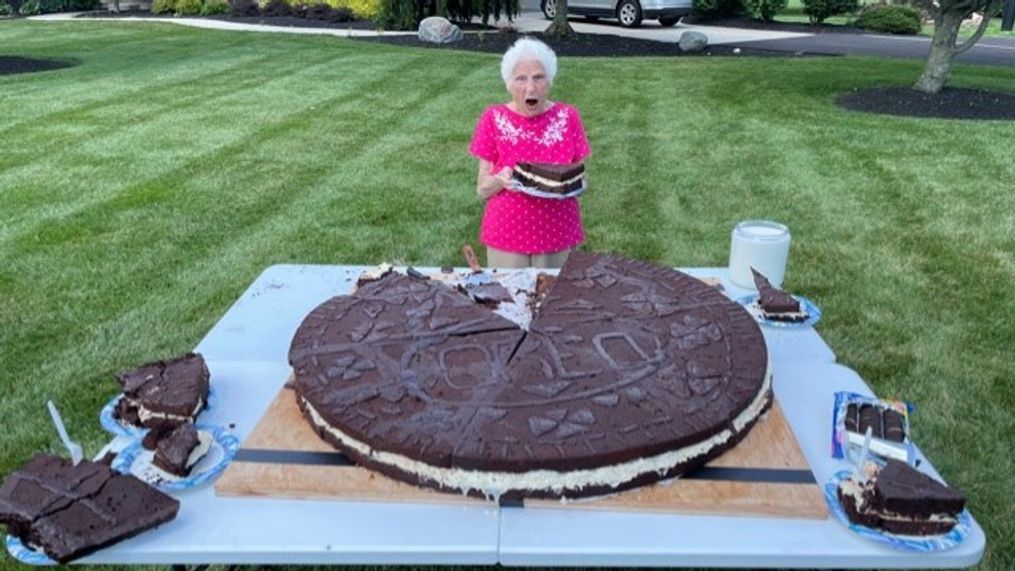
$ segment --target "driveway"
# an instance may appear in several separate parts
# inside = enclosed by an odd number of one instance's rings
[[[930,38],[922,36],[900,36],[837,34],[821,34],[795,38],[785,38],[746,42],[743,46],[781,51],[804,51],[814,53],[895,57],[902,58],[925,59],[929,51],[931,42]],[[957,57],[958,62],[984,65],[1015,66],[1015,40],[1007,38],[987,38],[981,40],[968,51]]]
[[[704,33],[708,38],[710,44],[738,44],[749,42],[804,38],[812,34],[705,26],[686,25],[681,23],[669,28],[662,27],[655,21],[646,21],[641,27],[632,29],[624,28],[615,22],[605,21],[590,23],[581,18],[571,18],[570,22],[575,31],[586,34],[608,34],[664,42],[677,43],[684,31],[692,30]],[[513,24],[520,32],[541,32],[547,28],[549,22],[540,11],[523,11]]]
[[[925,59],[930,49],[930,38],[922,36],[891,36],[868,34],[840,34],[836,33],[814,34],[679,24],[671,28],[663,28],[654,21],[646,21],[641,28],[627,29],[614,22],[603,21],[593,24],[578,18],[571,18],[571,25],[577,32],[593,34],[611,34],[665,42],[678,42],[681,35],[688,30],[699,31],[707,36],[710,44],[728,44],[745,47],[790,52],[802,52],[842,55],[883,56],[900,58]],[[986,38],[979,41],[974,47],[957,58],[959,62],[986,65],[1015,66],[1015,38]],[[519,31],[543,31],[549,24],[540,12],[526,11],[514,22]]]

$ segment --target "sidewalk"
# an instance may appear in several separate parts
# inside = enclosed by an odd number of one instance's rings
[[[646,22],[640,29],[625,29],[614,23],[589,24],[579,20],[571,20],[572,27],[578,32],[590,34],[608,34],[673,43],[677,42],[684,31],[691,30],[700,31],[707,36],[710,44],[725,44],[801,37],[805,34],[700,26],[687,26],[680,24],[672,28],[663,28],[653,21]],[[206,29],[328,35],[340,37],[391,35],[415,35],[416,32],[335,29],[337,28],[308,28],[238,23],[211,19],[178,17],[128,18],[75,18],[75,14],[61,13],[33,16],[28,19],[44,21],[87,21],[154,22],[175,24]],[[525,11],[511,24],[521,32],[542,32],[550,24],[539,11]],[[506,25],[507,21],[500,21],[499,25]]]
[[[67,21],[88,22],[92,21],[107,22],[113,21],[122,22],[149,23],[153,22],[175,24],[197,28],[219,30],[278,33],[306,34],[327,35],[339,37],[353,37],[360,36],[375,37],[379,35],[417,35],[412,31],[388,31],[360,30],[333,28],[311,28],[238,23],[219,20],[201,18],[171,17],[133,18],[126,17],[114,18],[91,17],[87,18],[76,18],[77,13],[59,13],[34,16],[27,18],[34,21]]]

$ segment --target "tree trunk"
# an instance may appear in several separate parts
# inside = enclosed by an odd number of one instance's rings
[[[545,32],[548,35],[559,37],[572,37],[577,34],[569,24],[567,17],[567,0],[546,0],[555,2],[555,8],[556,10],[553,21]]]
[[[986,4],[979,4],[972,11],[966,3],[965,8],[959,8],[953,3],[942,6],[935,21],[935,33],[923,74],[913,88],[926,93],[936,94],[941,90],[949,74],[954,57],[971,48],[984,34],[989,24],[992,15],[999,6],[1000,0],[987,0]],[[972,12],[982,10],[983,15],[979,26],[972,36],[960,45],[956,45],[957,37],[962,21]]]
[[[956,38],[965,14],[954,11],[940,13],[935,20],[935,30],[929,54],[922,74],[914,86],[916,90],[933,94],[940,92],[949,75],[952,63],[956,53]]]

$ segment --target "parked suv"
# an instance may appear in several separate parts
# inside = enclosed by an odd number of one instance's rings
[[[638,27],[644,19],[657,19],[661,25],[667,27],[675,25],[681,17],[690,14],[692,7],[692,0],[567,0],[568,14],[581,15],[592,21],[601,18],[616,18],[623,27]],[[551,21],[556,13],[556,0],[541,0],[542,13]]]

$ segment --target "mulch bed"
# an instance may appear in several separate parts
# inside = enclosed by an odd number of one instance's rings
[[[746,56],[763,57],[794,57],[816,55],[812,54],[792,54],[787,52],[720,45],[709,46],[702,52],[682,52],[677,43],[669,43],[603,34],[576,34],[573,38],[562,39],[539,33],[525,35],[545,41],[560,56],[632,57],[653,56],[709,57],[742,57]],[[436,44],[420,41],[415,35],[395,36],[355,37],[353,40],[436,49],[474,51],[503,54],[520,36],[514,33],[493,32],[484,34],[472,33],[463,34],[463,40],[449,44]]]
[[[64,68],[76,65],[76,63],[63,60],[39,59],[14,56],[0,56],[0,76],[7,75],[38,72]]]
[[[836,99],[836,105],[852,110],[897,116],[973,120],[1015,120],[1015,94],[963,88],[944,88],[939,94],[928,94],[904,87],[890,87],[859,90],[839,95]]]

